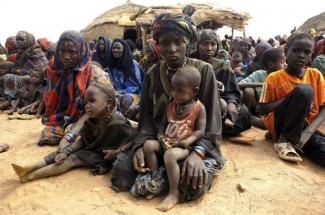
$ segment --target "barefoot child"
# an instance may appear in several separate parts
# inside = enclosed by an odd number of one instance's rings
[[[199,87],[201,82],[200,72],[194,67],[187,66],[178,70],[173,77],[171,81],[173,101],[166,106],[165,116],[161,125],[158,131],[157,137],[158,141],[154,140],[145,141],[144,148],[145,158],[152,175],[158,168],[158,161],[157,156],[159,156],[163,148],[164,154],[164,161],[167,173],[169,184],[169,192],[161,204],[156,208],[161,211],[167,211],[177,204],[179,201],[179,195],[178,184],[180,180],[180,169],[177,162],[185,159],[189,154],[191,149],[196,150],[200,152],[201,147],[197,146],[192,147],[198,140],[202,138],[205,132],[206,122],[206,113],[204,105],[198,100],[195,97],[199,91]]]
[[[258,104],[263,85],[266,77],[271,73],[284,68],[285,61],[285,57],[282,49],[276,48],[272,48],[265,51],[261,57],[260,61],[262,65],[261,65],[264,70],[259,70],[254,72],[247,77],[242,80],[238,83],[239,88],[243,91],[242,96],[243,103],[247,106],[250,112],[251,116],[252,125],[256,126],[263,129],[266,129],[263,121],[260,116]]]
[[[30,79],[29,77],[30,84],[28,84],[19,89],[18,90],[19,95],[17,100],[12,104],[12,109],[6,113],[10,114],[16,111],[18,111],[20,115],[21,114],[25,113],[30,114],[34,114],[36,113],[35,109],[38,110],[35,107],[36,104],[38,105],[42,99],[42,89],[44,88],[43,84],[42,84],[44,80],[45,72],[43,72],[32,70],[30,73]]]
[[[309,34],[303,33],[294,33],[289,37],[284,49],[287,59],[287,68],[280,70],[269,75],[266,79],[262,91],[260,101],[260,110],[262,114],[266,114],[264,120],[266,127],[273,137],[278,139],[274,146],[274,148],[280,158],[289,161],[302,161],[300,155],[296,152],[295,148],[303,152],[308,157],[320,165],[325,166],[325,135],[320,131],[319,126],[325,119],[325,85],[323,76],[317,69],[309,68],[305,66],[309,61],[313,50],[314,42],[313,38]]]
[[[84,166],[91,167],[94,174],[101,174],[106,173],[117,156],[132,147],[134,137],[136,136],[137,132],[124,117],[113,112],[115,105],[115,98],[114,89],[106,85],[94,84],[86,89],[85,97],[86,103],[85,110],[89,118],[85,122],[81,131],[81,137],[77,138],[71,133],[66,133],[64,137],[69,143],[68,145],[60,145],[58,151],[50,154],[43,159],[30,165],[22,166],[15,164],[12,165],[21,182],[27,182],[35,179],[48,177],[62,174],[70,170],[71,168]]]

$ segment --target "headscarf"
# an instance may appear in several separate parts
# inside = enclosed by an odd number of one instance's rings
[[[198,32],[199,35],[198,38],[198,46],[204,42],[204,41],[209,40],[211,39],[216,41],[219,49],[220,45],[220,41],[219,38],[217,34],[214,30],[210,29],[204,29]]]
[[[122,44],[123,48],[123,54],[120,59],[113,58],[112,50],[111,48],[109,59],[109,68],[111,69],[116,68],[119,70],[123,71],[124,75],[127,77],[129,77],[133,72],[132,68],[134,67],[133,58],[133,56],[128,45],[126,41],[120,38],[115,38],[112,43],[112,47],[115,42],[119,42]]]
[[[255,47],[255,52],[257,57],[261,57],[264,52],[265,51],[272,48],[272,47],[269,43],[263,42],[258,43]]]
[[[81,35],[78,31],[69,30],[62,33],[58,42],[54,62],[46,69],[47,75],[47,90],[44,94],[44,103],[46,107],[46,111],[42,121],[48,126],[60,126],[65,127],[71,123],[77,121],[84,112],[84,94],[90,82],[92,74],[90,58],[88,47]],[[77,51],[78,57],[76,65],[72,68],[65,68],[61,62],[59,56],[59,50],[60,44],[64,41],[72,42]]]
[[[169,32],[173,32],[176,34],[187,44],[197,39],[197,35],[195,23],[193,21],[188,15],[184,14],[161,13],[155,20],[152,27],[153,31],[153,39],[157,41],[158,44],[159,38],[160,36],[164,34]]]
[[[16,67],[14,68],[14,72],[20,75],[25,75],[29,74],[30,70],[34,70],[36,71],[43,72],[46,67],[48,62],[45,55],[41,49],[40,45],[37,43],[34,37],[31,33],[24,31],[19,31],[16,35],[16,41],[18,37],[21,37],[27,40],[27,44],[25,48],[23,49],[19,49],[16,58],[16,63],[15,61]]]
[[[100,36],[98,39],[98,41],[96,47],[96,52],[93,53],[92,57],[92,61],[94,61],[98,62],[101,66],[103,68],[107,68],[109,64],[109,59],[111,48],[111,44],[108,38]],[[104,42],[104,54],[102,53],[101,52],[99,48],[99,40],[103,40]]]
[[[147,46],[149,49],[151,53],[153,53],[158,60],[160,59],[160,49],[158,45],[157,47],[156,41],[152,38],[151,38],[147,40]]]
[[[8,52],[9,55],[18,51],[17,45],[16,36],[12,36],[8,37],[5,43],[5,47],[7,48]]]

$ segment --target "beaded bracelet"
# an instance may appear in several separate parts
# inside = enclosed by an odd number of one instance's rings
[[[64,134],[64,139],[65,139],[70,143],[71,143],[75,142],[76,136],[73,132],[68,132]]]
[[[205,149],[201,146],[194,146],[192,150],[193,151],[195,151],[203,160],[205,157]]]

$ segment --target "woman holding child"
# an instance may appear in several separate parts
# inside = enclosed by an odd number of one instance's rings
[[[78,135],[79,131],[87,117],[84,112],[84,98],[85,92],[90,84],[94,83],[111,84],[108,75],[98,67],[91,64],[89,51],[87,46],[80,34],[75,31],[66,31],[61,35],[57,45],[57,48],[54,60],[53,62],[52,60],[46,70],[47,76],[47,90],[44,94],[43,98],[46,109],[46,111],[41,122],[46,125],[42,132],[38,145],[49,145],[68,144],[74,141]]]
[[[197,199],[209,189],[212,183],[213,178],[221,171],[225,162],[222,157],[220,149],[221,137],[221,116],[219,106],[219,95],[215,80],[215,76],[211,65],[199,60],[186,58],[186,47],[188,43],[196,37],[196,29],[190,17],[183,14],[176,14],[164,13],[157,17],[153,25],[153,37],[157,42],[160,48],[161,54],[165,60],[151,68],[145,77],[141,94],[140,108],[140,117],[138,129],[140,133],[135,140],[135,144],[133,148],[133,152],[117,160],[113,174],[113,185],[123,190],[129,190],[133,184],[134,180],[138,173],[148,173],[150,170],[145,162],[145,155],[143,149],[145,142],[152,140],[157,140],[158,128],[163,119],[166,107],[172,94],[171,80],[178,69],[187,66],[193,66],[197,68],[201,75],[201,83],[197,98],[205,105],[207,118],[206,127],[204,135],[199,141],[193,144],[196,149],[191,150],[189,155],[185,158],[182,164],[181,175],[179,183],[179,195],[168,195],[159,206],[158,209],[162,211],[167,211],[180,202]],[[141,175],[137,179],[133,192],[138,195],[147,195],[151,193],[158,196],[162,193],[155,193],[150,191],[165,190],[167,178],[159,178],[158,183],[154,183],[139,181]],[[158,185],[149,191],[144,189],[143,183]],[[132,158],[134,169],[130,166]],[[156,181],[152,177],[151,182]]]

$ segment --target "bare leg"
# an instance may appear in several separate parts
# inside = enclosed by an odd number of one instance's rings
[[[157,209],[164,212],[169,210],[176,205],[179,201],[179,191],[178,186],[180,179],[180,169],[177,162],[179,160],[185,159],[189,154],[189,149],[173,148],[168,150],[167,150],[164,155],[164,160],[166,168],[170,189],[169,187],[169,192],[168,194],[164,199],[157,207]]]
[[[158,164],[157,153],[158,153],[160,149],[160,145],[158,141],[154,140],[149,140],[145,141],[143,149],[144,150],[146,163],[148,166],[150,170],[151,174],[158,170]]]
[[[28,173],[21,177],[20,181],[24,183],[27,182],[37,179],[42,178],[59,175],[64,173],[68,171],[73,167],[88,166],[88,164],[83,161],[76,156],[72,154],[65,160],[62,164],[58,165],[55,163],[52,164]]]
[[[3,102],[0,104],[0,110],[4,110],[8,109],[11,105],[9,101],[7,100]]]

